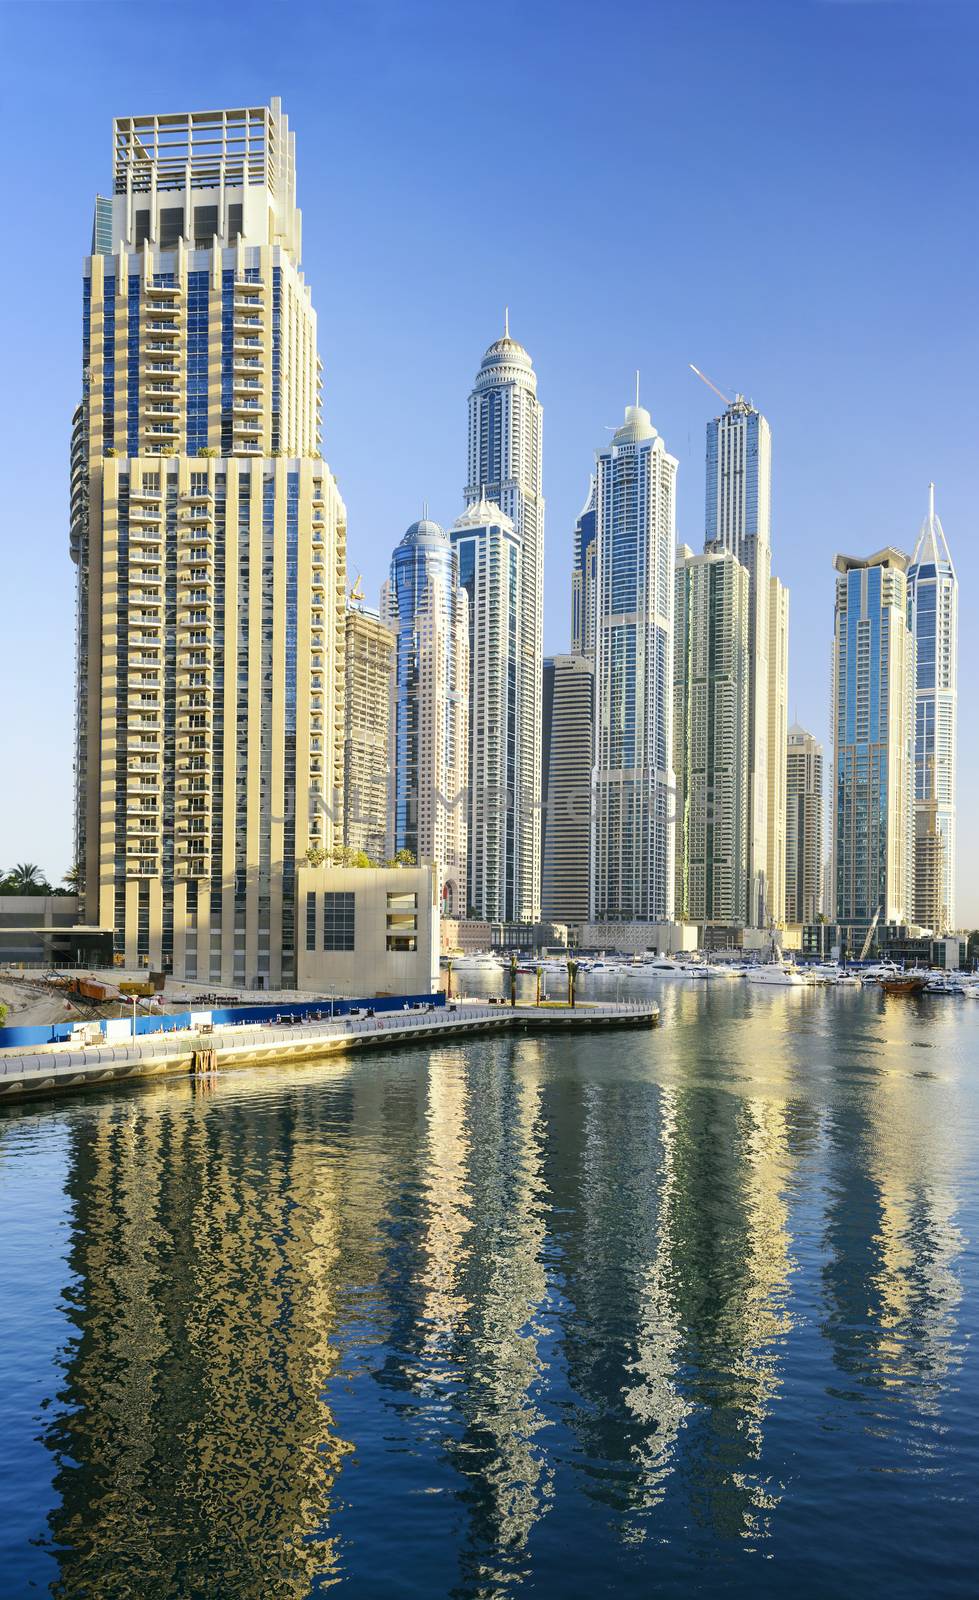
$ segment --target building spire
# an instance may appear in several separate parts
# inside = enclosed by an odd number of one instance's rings
[[[933,482],[929,484],[929,519],[933,521],[935,513],[935,485]]]
[[[509,338],[509,307],[505,305],[504,324],[504,338]]]

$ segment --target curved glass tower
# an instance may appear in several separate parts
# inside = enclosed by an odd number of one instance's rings
[[[459,588],[456,558],[446,532],[436,523],[426,518],[411,524],[392,555],[390,581],[383,587],[382,616],[397,638],[395,652],[391,826],[395,851],[409,849],[419,861],[433,861],[440,867],[443,912],[450,917],[465,909],[468,688],[468,613],[466,593]]]
[[[914,759],[915,838],[914,921],[941,934],[955,928],[955,806],[957,682],[957,578],[942,526],[934,507],[934,484],[930,485],[929,514],[924,520],[908,573],[909,611],[916,644],[915,742]]]

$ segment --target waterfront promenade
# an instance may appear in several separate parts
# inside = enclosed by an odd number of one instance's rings
[[[110,1086],[121,1081],[193,1072],[198,1075],[261,1064],[293,1064],[328,1055],[420,1042],[443,1043],[463,1035],[510,1032],[573,1031],[621,1027],[655,1027],[659,1020],[659,1006],[653,1002],[585,1003],[576,1006],[483,1004],[463,1001],[371,1015],[365,1013],[298,1024],[242,1023],[149,1034],[119,1043],[63,1044],[0,1050],[0,1100]]]

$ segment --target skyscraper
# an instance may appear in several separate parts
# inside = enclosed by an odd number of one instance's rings
[[[676,774],[676,918],[698,924],[739,925],[743,920],[747,886],[749,643],[749,576],[746,568],[727,550],[714,550],[698,557],[685,545],[677,551],[674,645],[674,766]]]
[[[514,915],[520,920],[535,921],[540,909],[541,686],[543,650],[544,499],[542,489],[542,409],[537,394],[537,381],[528,351],[510,337],[507,314],[503,336],[486,350],[469,399],[468,462],[465,501],[468,508],[484,499],[498,506],[513,528],[520,545],[520,616],[516,680],[517,718],[513,766],[512,806],[516,854]]]
[[[673,918],[675,785],[672,765],[673,579],[676,459],[667,453],[645,407],[627,406],[624,423],[597,457],[596,509],[598,549],[597,561],[594,786],[591,911],[593,920],[657,922]]]
[[[928,511],[907,573],[912,624],[916,645],[915,742],[915,870],[914,921],[941,934],[955,928],[956,816],[957,629],[958,591],[957,579],[944,532],[934,507],[934,485],[930,486]]]
[[[566,654],[545,660],[544,685],[544,741],[547,758],[544,775],[542,891],[542,916],[547,920],[578,925],[588,921],[591,812],[591,771],[593,738],[594,664],[588,655]]]
[[[391,755],[391,728],[394,692],[395,635],[381,620],[378,613],[352,597],[348,600],[345,633],[344,751],[343,772],[343,839],[347,851],[365,853],[374,862],[383,861],[389,852],[388,828]]]
[[[786,762],[788,715],[788,668],[789,592],[779,579],[773,576],[769,583],[769,601],[767,777],[767,852],[766,857],[767,911],[770,924],[781,925],[785,920],[786,892]]]
[[[593,657],[595,642],[596,565],[597,555],[595,500],[595,478],[591,476],[587,499],[578,517],[573,534],[572,605],[571,645],[572,653]]]
[[[705,549],[723,548],[730,551],[749,572],[749,717],[748,738],[749,794],[746,922],[760,928],[779,918],[781,897],[776,883],[774,904],[769,882],[773,866],[777,877],[785,870],[779,865],[780,835],[777,816],[772,838],[769,832],[769,724],[784,727],[779,705],[787,687],[769,675],[771,580],[771,432],[766,419],[739,394],[720,417],[713,418],[707,425],[706,514]],[[780,620],[776,619],[776,640],[781,639]]]
[[[419,862],[434,861],[440,867],[442,906],[445,915],[458,916],[466,907],[469,629],[466,597],[459,584],[458,565],[448,535],[435,521],[425,518],[411,524],[393,553],[390,578],[382,593],[382,616],[396,636],[393,774],[390,830],[395,851],[410,850]]]
[[[488,921],[527,921],[533,901],[533,879],[539,875],[539,862],[532,869],[524,846],[528,835],[520,829],[526,819],[519,802],[521,608],[523,599],[523,542],[509,517],[483,497],[469,507],[454,525],[451,538],[458,563],[459,581],[468,598],[469,662],[469,710],[468,915]]]
[[[822,891],[823,861],[823,750],[812,734],[795,724],[789,730],[787,738],[786,786],[787,790],[786,826],[786,922],[790,924],[813,924],[823,908]]]
[[[837,554],[833,689],[834,747],[833,829],[836,920],[843,926],[864,930],[878,913],[883,924],[908,922],[911,912],[913,877],[914,642],[908,618],[907,555],[888,547],[865,559]]]
[[[113,197],[97,201],[94,244],[83,273],[83,403],[73,433],[73,454],[83,485],[72,497],[72,548],[79,567],[78,742],[84,752],[78,823],[88,920],[114,925],[118,952],[127,961],[221,982],[290,984],[295,974],[295,865],[311,845],[331,849],[341,808],[345,512],[332,473],[320,457],[320,385],[315,316],[300,268],[300,216],[295,204],[295,146],[277,100],[268,107],[115,120]]]

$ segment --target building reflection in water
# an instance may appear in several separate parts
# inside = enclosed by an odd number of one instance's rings
[[[53,1592],[64,1597],[129,1593],[145,1596],[223,1593],[231,1573],[236,1597],[300,1597],[335,1564],[329,1527],[334,1484],[350,1444],[337,1437],[324,1393],[336,1360],[336,1265],[340,1248],[342,1182],[309,1156],[301,1105],[282,1101],[281,1115],[258,1123],[239,1105],[217,1118],[194,1106],[193,1090],[166,1090],[121,1101],[77,1123],[68,1188],[75,1210],[69,1262],[76,1280],[66,1293],[76,1334],[65,1352],[64,1383],[47,1437],[58,1463],[55,1483],[61,1502],[50,1521],[61,1572]]]
[[[938,1415],[938,1403],[948,1376],[964,1359],[955,1316],[963,1294],[957,1263],[966,1243],[956,1220],[955,1177],[961,1160],[960,1131],[964,1123],[934,1091],[935,1071],[942,1068],[940,1037],[931,1031],[929,1014],[888,1001],[865,1039],[865,1066],[835,1105],[830,1125],[829,1198],[826,1213],[826,1259],[823,1271],[826,1312],[823,1329],[849,1393],[863,1401],[868,1426],[881,1435],[893,1430],[904,1436],[909,1407],[926,1423]],[[913,1430],[914,1453],[925,1454],[941,1443],[940,1427]]]
[[[706,1004],[690,987],[670,1000],[678,1019],[645,1054],[631,1041],[505,1040],[359,1063],[219,1078],[208,1096],[173,1083],[115,1099],[69,1118],[72,1226],[63,1381],[44,1436],[57,1461],[50,1542],[60,1564],[56,1595],[301,1597],[368,1570],[375,1545],[364,1497],[384,1503],[388,1471],[441,1494],[391,1512],[390,1549],[447,1534],[459,1596],[512,1593],[531,1577],[544,1526],[602,1526],[621,1550],[671,1539],[679,1527],[711,1544],[760,1545],[777,1529],[789,1458],[774,1426],[800,1329],[799,1275],[821,1290],[824,1340],[842,1391],[866,1407],[867,1427],[907,1431],[907,1411],[936,1420],[943,1383],[960,1359],[955,1318],[961,1292],[950,1135],[927,1077],[910,1070],[908,1022],[860,1010],[840,1067],[820,1011],[791,993],[762,1007],[733,995],[725,1026],[701,1033],[698,1057],[683,1056],[681,1019]],[[926,1427],[913,1448],[932,1449]]]

